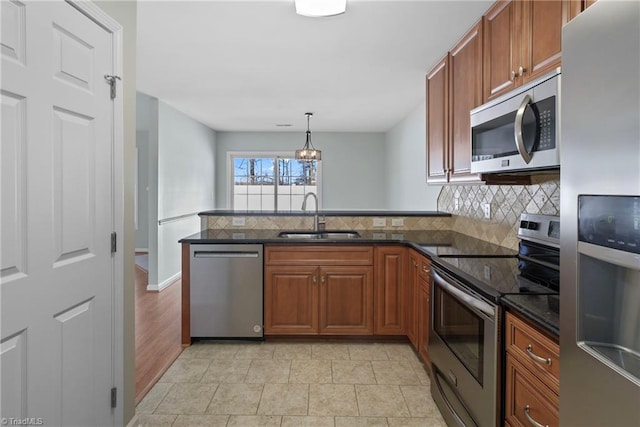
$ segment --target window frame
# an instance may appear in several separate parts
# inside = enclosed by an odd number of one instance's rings
[[[291,159],[295,160],[295,151],[227,151],[227,180],[226,184],[227,204],[229,210],[236,211],[233,201],[234,199],[234,185],[235,181],[234,168],[234,159],[239,157],[244,158],[272,158],[276,159],[281,158]],[[322,161],[317,161],[316,168],[316,183],[317,191],[316,195],[318,200],[318,210],[322,209],[323,204],[322,199]],[[299,209],[296,211],[278,211],[278,206],[277,202],[278,196],[277,189],[278,175],[274,181],[275,190],[274,191],[274,201],[275,211],[263,211],[266,212],[305,212]],[[247,212],[247,210],[236,210],[239,212]]]

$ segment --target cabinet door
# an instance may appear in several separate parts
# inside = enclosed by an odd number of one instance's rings
[[[448,56],[446,56],[427,74],[426,81],[427,116],[426,120],[427,124],[427,183],[448,182],[448,138],[449,140],[448,130]]]
[[[559,425],[559,398],[516,359],[510,355],[507,355],[506,362],[505,418],[506,424],[515,427],[529,427],[533,425],[541,425],[554,427]]]
[[[430,365],[430,359],[428,353],[429,332],[430,326],[430,284],[428,280],[421,276],[419,276],[419,287],[420,291],[419,300],[419,329],[418,352],[425,364],[428,366]]]
[[[279,266],[273,267],[267,266],[265,270],[264,317],[265,321],[265,334],[292,334],[315,335],[318,331],[318,268],[302,266]]]
[[[520,1],[510,0],[499,0],[489,9],[483,18],[484,46],[483,56],[484,70],[484,102],[497,97],[515,88],[518,83],[515,75],[516,69],[521,62],[520,26],[518,22],[518,10],[521,5]]]
[[[407,336],[415,348],[418,348],[418,325],[419,321],[418,314],[418,279],[419,281],[420,256],[414,251],[410,251],[408,271],[407,284],[405,291],[405,327]]]
[[[482,20],[470,30],[450,52],[449,57],[450,74],[449,79],[450,134],[449,143],[449,182],[460,181],[480,180],[480,175],[470,175],[471,154],[470,110],[482,104],[483,99],[482,88]]]
[[[325,266],[320,268],[319,317],[319,334],[369,335],[373,335],[373,268],[357,266]]]
[[[522,84],[533,80],[561,65],[561,39],[562,27],[569,19],[570,0],[562,1],[530,1],[522,2],[522,34],[526,34],[528,38],[523,45],[523,53],[524,59],[522,64],[524,71]]]
[[[404,290],[403,283],[405,278],[406,248],[398,246],[380,246],[375,248],[374,308],[375,335],[404,335],[403,302]]]

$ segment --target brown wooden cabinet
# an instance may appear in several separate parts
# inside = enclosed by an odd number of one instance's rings
[[[542,425],[555,426],[559,425],[559,347],[557,340],[545,335],[526,321],[508,312],[505,323],[506,369],[505,412],[505,425],[515,426],[532,426],[536,422]]]
[[[416,250],[410,250],[409,253],[407,271],[408,269],[407,280],[404,295],[404,300],[405,326],[406,334],[413,346],[418,349],[419,319],[419,277],[420,259],[421,255]]]
[[[406,271],[407,250],[404,246],[376,246],[374,250],[374,266],[375,271],[374,284],[374,317],[375,321],[374,330],[375,335],[405,335],[404,312],[403,308],[404,286]]]
[[[418,318],[419,323],[418,330],[418,353],[426,365],[430,368],[430,360],[428,350],[430,323],[430,262],[426,257],[421,257],[420,267],[418,274],[418,284],[419,292],[418,311],[419,309]]]
[[[438,62],[426,76],[427,122],[427,144],[428,162],[427,181],[431,183],[470,181],[480,181],[480,175],[470,173],[471,146],[470,123],[470,110],[480,105],[483,101],[482,86],[482,55],[483,51],[482,36],[482,21],[472,27],[442,60]]]
[[[318,334],[318,295],[317,284],[318,268],[303,266],[266,266],[265,271],[265,292],[264,296],[265,306],[265,333],[270,334],[280,333],[285,334]]]
[[[373,248],[369,246],[275,245],[265,247],[265,302],[264,307],[265,335],[315,335],[319,334],[342,335],[373,335]]]
[[[484,102],[488,101],[501,95],[516,87],[535,79],[559,66],[561,62],[561,36],[562,26],[571,19],[576,7],[573,0],[542,1],[538,0],[498,0],[487,12],[483,18],[484,24],[484,50],[483,54],[484,70]]]
[[[319,313],[319,333],[334,335],[373,335],[373,268],[369,266],[324,266],[319,269],[320,284]]]

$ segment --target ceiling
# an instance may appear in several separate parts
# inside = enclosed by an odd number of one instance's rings
[[[305,111],[313,112],[311,131],[358,132],[386,132],[413,111],[425,98],[424,75],[487,9],[493,1],[410,1],[348,0],[346,14],[325,18],[310,18],[296,15],[293,0],[229,1],[138,1],[137,86],[139,91],[155,97],[218,131],[303,131],[306,127]]]

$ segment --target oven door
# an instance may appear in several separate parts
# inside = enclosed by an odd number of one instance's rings
[[[434,372],[432,384],[432,395],[449,424],[491,426],[496,425],[498,417],[497,383],[498,307],[480,296],[456,279],[434,266],[432,277],[431,331],[429,345],[429,350]]]

